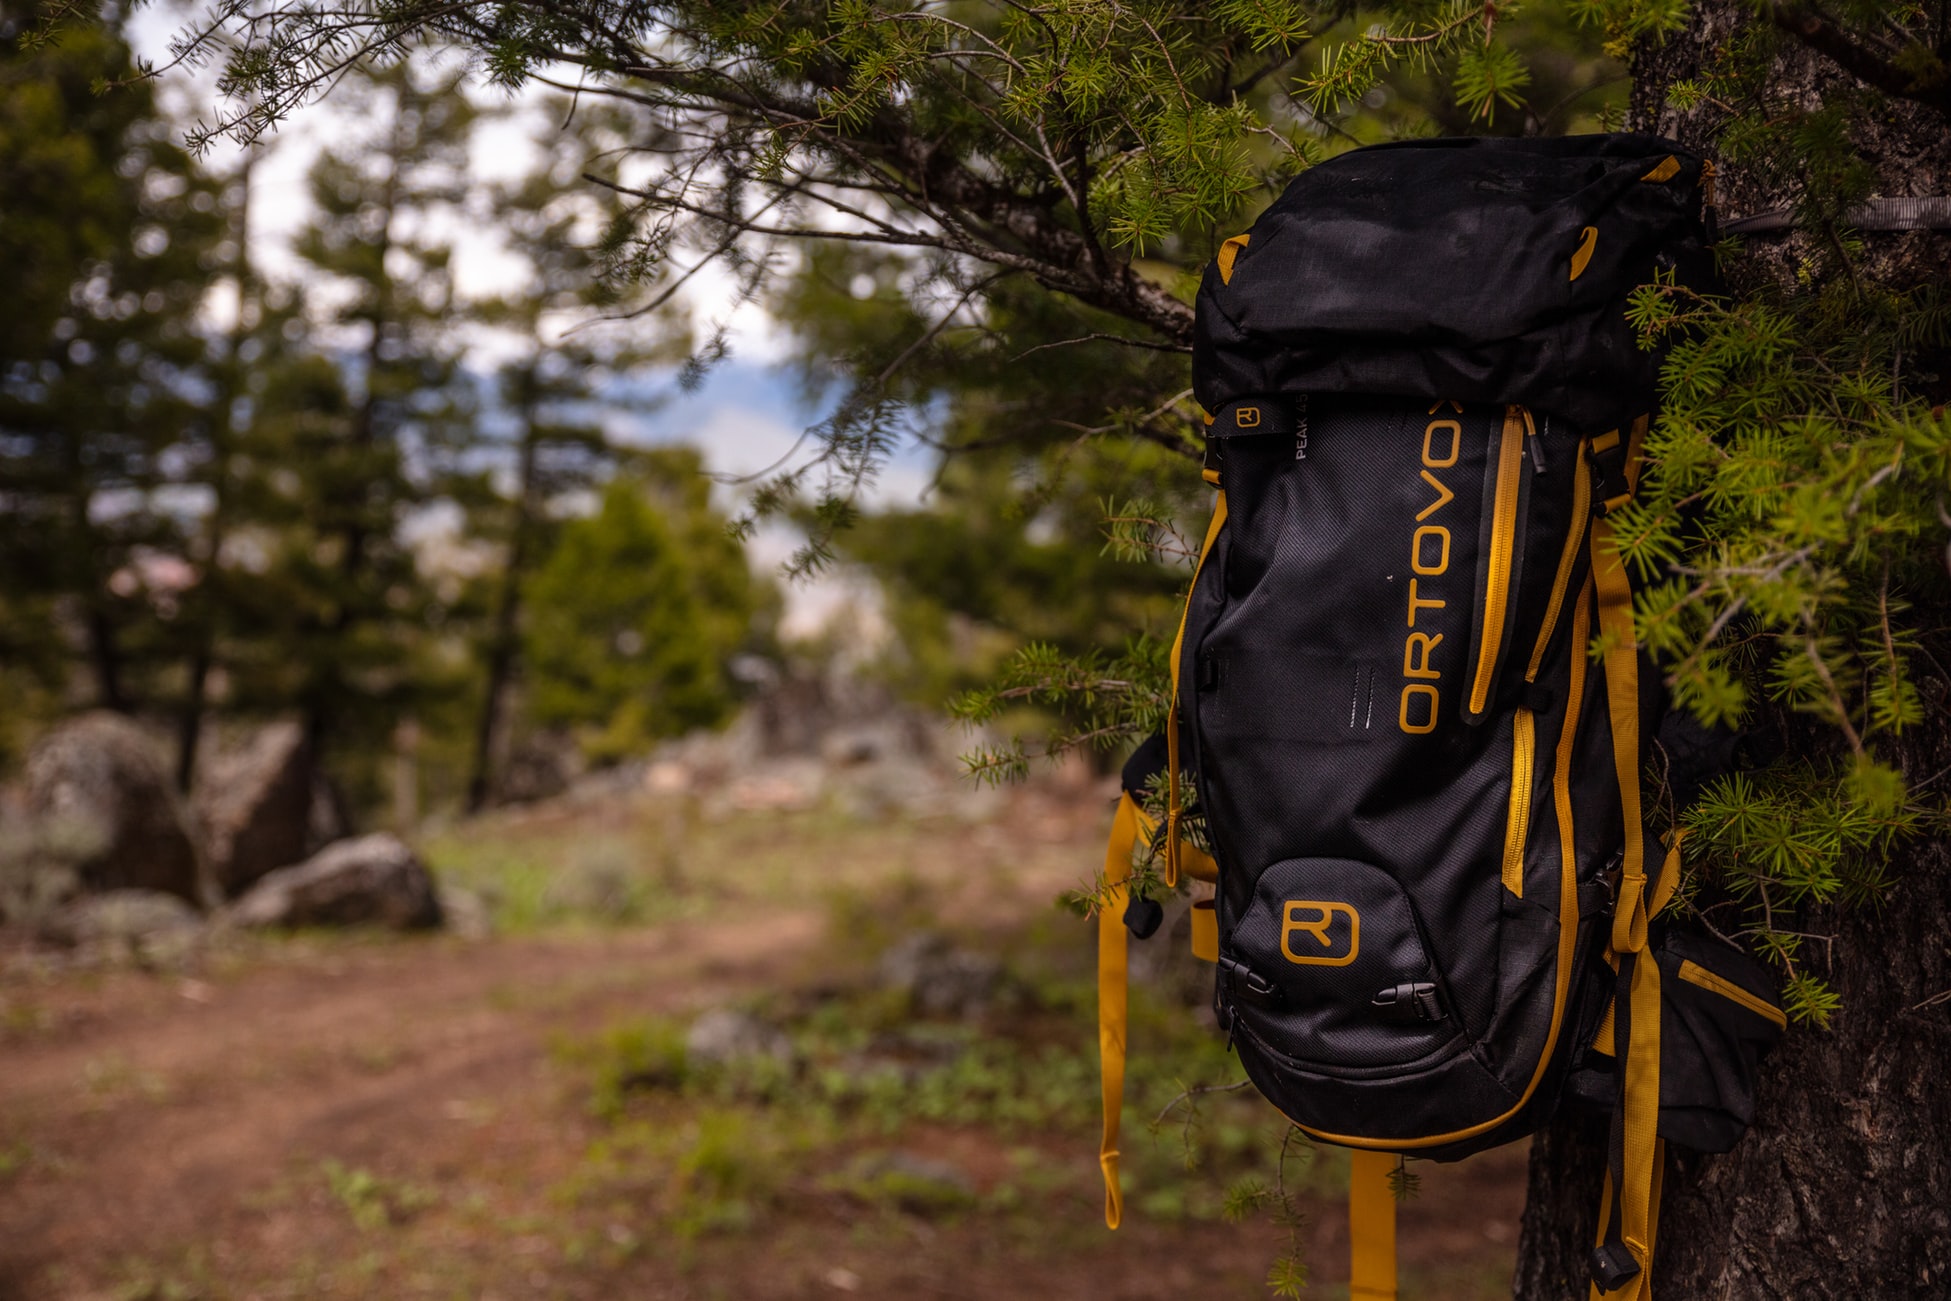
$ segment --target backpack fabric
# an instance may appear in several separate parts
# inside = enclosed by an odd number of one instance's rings
[[[1307,171],[1208,267],[1198,298],[1193,387],[1208,417],[1205,477],[1220,491],[1173,655],[1175,705],[1165,737],[1128,764],[1099,921],[1107,1221],[1120,1218],[1116,1146],[1123,1072],[1124,947],[1151,914],[1128,886],[1133,852],[1157,854],[1168,887],[1185,877],[1213,883],[1194,909],[1194,948],[1216,964],[1214,1009],[1250,1080],[1314,1140],[1356,1149],[1351,1205],[1356,1297],[1394,1296],[1393,1209],[1384,1181],[1401,1156],[1450,1160],[1531,1134],[1568,1101],[1610,1111],[1613,1133],[1591,1295],[1648,1298],[1664,1142],[1723,1152],[1751,1122],[1753,1068],[1785,1024],[1769,971],[1723,943],[1656,920],[1677,884],[1681,835],[1640,779],[1667,703],[1634,641],[1631,586],[1607,517],[1631,499],[1655,402],[1658,355],[1641,347],[1627,318],[1627,297],[1641,284],[1711,287],[1711,170],[1676,143],[1639,134],[1559,138],[1418,141],[1356,150]],[[1156,822],[1144,809],[1148,770],[1163,769],[1169,796]]]

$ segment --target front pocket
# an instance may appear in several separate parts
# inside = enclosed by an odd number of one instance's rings
[[[1570,577],[1590,524],[1591,479],[1587,459],[1587,444],[1581,439],[1573,469],[1573,496],[1570,522],[1555,572],[1544,615],[1525,674],[1526,683],[1536,681],[1569,588]]]
[[[1456,1037],[1462,1029],[1433,965],[1410,900],[1390,873],[1373,865],[1346,859],[1293,859],[1274,864],[1260,875],[1251,904],[1232,931],[1230,949],[1222,955],[1221,989],[1231,1000],[1249,1005],[1257,1036],[1293,1059],[1359,1069],[1415,1062]]]
[[[1531,437],[1531,418],[1524,408],[1514,405],[1507,407],[1488,459],[1479,552],[1478,589],[1480,598],[1474,621],[1469,687],[1462,715],[1467,723],[1482,723],[1491,707],[1496,681],[1515,629],[1516,602],[1514,598],[1522,574],[1527,478],[1526,438]]]

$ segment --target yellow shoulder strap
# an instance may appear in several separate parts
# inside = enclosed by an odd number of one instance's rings
[[[1388,1177],[1401,1159],[1395,1154],[1357,1150],[1352,1153],[1348,1200],[1349,1227],[1351,1248],[1350,1301],[1394,1301],[1397,1295],[1396,1202]]]
[[[1119,1140],[1126,1052],[1128,980],[1127,961],[1128,933],[1123,921],[1133,851],[1136,846],[1141,813],[1129,794],[1121,794],[1105,856],[1103,875],[1108,890],[1098,913],[1098,1011],[1103,1119],[1100,1160],[1105,1186],[1105,1217],[1108,1228],[1118,1229],[1122,1216],[1122,1196],[1119,1175]]]
[[[1125,1069],[1128,998],[1128,933],[1123,921],[1132,856],[1140,835],[1154,835],[1154,823],[1125,792],[1120,799],[1107,849],[1103,874],[1107,889],[1098,917],[1098,992],[1103,1126],[1099,1158],[1106,1189],[1105,1217],[1108,1228],[1117,1229],[1123,1217],[1118,1148]],[[1201,880],[1216,880],[1217,865],[1194,845],[1181,845],[1178,741],[1176,719],[1179,660],[1187,619],[1183,613],[1171,655],[1172,707],[1167,720],[1169,814],[1165,831],[1166,885],[1176,887],[1181,869]],[[1220,490],[1198,562],[1202,568],[1226,519],[1226,497]],[[1194,917],[1194,947],[1203,957],[1207,941],[1198,915]],[[1209,927],[1212,958],[1217,959],[1217,931],[1215,922]]]
[[[1191,595],[1190,592],[1172,647],[1169,667],[1172,690],[1166,719],[1168,796],[1165,882],[1168,887],[1177,887],[1182,862],[1179,829],[1182,810],[1179,785],[1180,759],[1177,713],[1180,666],[1186,624],[1189,617]],[[1215,506],[1194,573],[1191,587],[1195,592],[1199,575],[1217,540],[1227,518],[1227,497],[1222,487],[1217,491]]]

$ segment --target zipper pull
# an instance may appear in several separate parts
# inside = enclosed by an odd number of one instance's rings
[[[1526,426],[1527,433],[1526,442],[1535,473],[1539,475],[1545,474],[1547,468],[1542,440],[1539,436],[1539,431],[1528,408],[1520,407]],[[1548,416],[1545,423],[1548,430]]]

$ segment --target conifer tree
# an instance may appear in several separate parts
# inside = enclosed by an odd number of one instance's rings
[[[524,586],[553,548],[564,510],[588,496],[614,468],[616,457],[595,410],[626,406],[630,371],[649,356],[633,323],[605,321],[600,314],[615,301],[604,282],[604,242],[617,222],[615,194],[580,180],[616,142],[618,124],[612,111],[565,102],[546,106],[549,129],[537,137],[541,162],[530,175],[489,195],[493,222],[529,274],[519,289],[476,308],[476,315],[516,349],[497,374],[499,399],[513,428],[488,448],[487,470],[467,494],[470,535],[495,547],[498,563],[490,574],[482,658],[485,678],[475,719],[465,805],[470,813],[484,807],[492,792],[496,752],[508,728],[509,696],[520,671]]]
[[[146,84],[114,98],[96,94],[97,83],[130,75],[129,53],[114,25],[68,33],[55,43],[35,42],[30,16],[9,11],[0,23],[0,175],[10,214],[0,226],[0,253],[7,256],[14,303],[0,327],[0,492],[8,523],[0,538],[9,667],[41,661],[41,681],[60,691],[66,674],[44,654],[70,630],[86,669],[85,700],[106,708],[129,711],[165,689],[157,676],[169,655],[168,623],[178,605],[181,518],[167,492],[186,446],[200,439],[201,413],[193,398],[202,346],[194,318],[204,294],[205,260],[219,231],[211,186],[173,139],[178,129],[162,117]]]
[[[206,720],[213,708],[212,684],[238,649],[255,574],[235,553],[257,551],[265,543],[261,526],[254,532],[249,512],[253,479],[277,458],[267,425],[277,414],[265,401],[268,389],[306,343],[302,299],[292,288],[267,281],[256,268],[250,237],[251,186],[266,145],[249,148],[229,175],[213,180],[224,234],[211,258],[217,282],[228,290],[230,321],[209,329],[196,399],[202,410],[201,434],[181,483],[198,494],[186,531],[185,556],[195,579],[182,596],[175,628],[182,654],[182,699],[176,709],[176,782],[184,792],[192,787]]]
[[[529,668],[531,710],[539,722],[581,728],[585,750],[598,761],[624,757],[655,740],[723,722],[736,699],[728,663],[737,652],[753,648],[754,618],[763,607],[763,589],[709,499],[710,483],[694,448],[660,448],[641,452],[606,486],[596,513],[564,523],[553,551],[527,584],[524,652]]]
[[[300,678],[284,698],[298,701],[307,744],[320,759],[342,744],[361,754],[378,747],[424,683],[417,671],[418,633],[442,617],[400,526],[431,497],[436,464],[473,438],[473,400],[460,364],[459,316],[444,221],[456,215],[467,191],[467,143],[476,112],[458,90],[459,74],[400,60],[359,65],[349,80],[372,134],[322,153],[309,177],[315,216],[296,241],[296,252],[327,281],[318,298],[331,306],[318,326],[321,343],[353,348],[343,368],[324,358],[303,359],[265,400],[269,438],[285,441],[284,454],[260,463],[257,519],[274,527],[280,517],[294,522],[277,544],[276,578],[286,590],[260,610],[287,625],[277,644],[296,662],[268,667]]]

